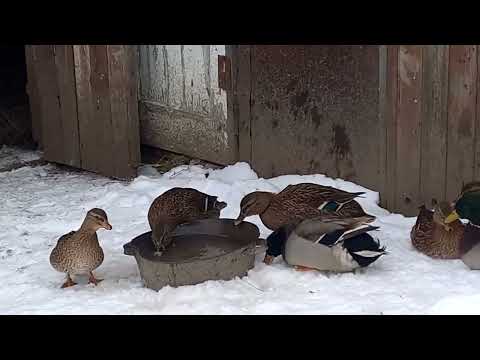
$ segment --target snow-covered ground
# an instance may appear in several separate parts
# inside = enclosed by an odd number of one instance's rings
[[[141,168],[139,176],[130,183],[115,181],[88,173],[61,170],[52,165],[21,168],[0,174],[0,285],[0,314],[453,314],[480,314],[480,272],[471,271],[459,260],[433,260],[415,251],[410,244],[409,232],[416,219],[392,214],[378,206],[378,194],[352,183],[319,175],[300,176],[291,175],[268,179],[259,178],[245,162],[217,170],[210,170],[197,166],[180,166],[163,175],[147,165]],[[123,254],[123,245],[139,234],[149,230],[147,215],[149,205],[156,196],[174,186],[192,187],[204,192],[217,195],[229,204],[220,214],[224,219],[238,216],[240,199],[246,194],[256,190],[279,191],[289,184],[311,182],[333,186],[349,191],[367,191],[366,197],[359,200],[366,211],[379,217],[374,224],[381,226],[378,237],[390,253],[359,273],[327,276],[318,272],[296,272],[279,258],[270,267],[262,264],[263,253],[258,254],[255,267],[245,278],[228,281],[210,281],[194,286],[162,289],[156,292],[143,287],[134,258]],[[51,269],[48,257],[58,237],[80,225],[88,209],[93,207],[105,208],[113,227],[112,231],[99,230],[98,235],[105,252],[105,262],[95,273],[105,280],[98,286],[84,284],[60,290],[65,276]],[[0,150],[0,168],[15,157],[25,160],[38,158],[38,153],[19,152],[5,147]],[[270,234],[257,217],[246,219],[258,225],[262,238]]]

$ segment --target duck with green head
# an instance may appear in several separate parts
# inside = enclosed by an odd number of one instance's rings
[[[465,219],[469,221],[465,228],[464,237],[462,247],[462,254],[466,254],[475,245],[480,242],[480,182],[472,182],[463,186],[460,196],[455,202],[453,211],[445,218],[444,223],[449,224],[459,219]]]
[[[386,253],[385,248],[373,237],[368,233],[379,228],[368,224],[372,220],[368,217],[347,218],[338,216],[328,216],[303,220],[299,225],[291,224],[285,225],[270,234],[266,240],[267,248],[264,263],[270,266],[274,258],[281,255],[286,263],[301,271],[316,270],[332,272],[349,272],[370,265]]]
[[[462,190],[460,197],[456,200],[454,210],[446,218],[444,223],[448,224],[460,218],[469,220],[472,224],[476,226],[480,226],[480,182],[473,182],[465,185]]]

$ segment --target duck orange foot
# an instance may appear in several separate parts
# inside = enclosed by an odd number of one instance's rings
[[[298,271],[304,272],[308,271],[312,271],[316,269],[312,268],[311,268],[303,266],[295,266],[295,270]]]
[[[76,285],[76,283],[72,280],[70,276],[68,276],[66,281],[61,287],[61,288],[65,288],[70,287]]]
[[[90,273],[89,282],[89,284],[92,283],[96,286],[102,281],[104,280],[102,279],[96,279],[93,274],[94,273]]]

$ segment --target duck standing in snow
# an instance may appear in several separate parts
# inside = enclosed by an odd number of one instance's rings
[[[290,224],[281,227],[269,235],[267,239],[267,249],[264,261],[268,266],[276,256],[282,255],[285,262],[301,271],[314,270],[337,272],[349,272],[361,267],[366,267],[386,253],[385,248],[380,246],[379,242],[372,237],[369,232],[379,228],[366,224],[370,221],[368,217],[351,218],[338,217],[334,218],[320,218],[306,219],[298,225]]]
[[[371,221],[376,220],[374,216],[366,214],[358,203],[354,199],[365,192],[358,192],[352,193],[331,187],[310,183],[302,183],[294,185],[290,185],[277,194],[269,192],[258,191],[248,194],[241,200],[240,209],[240,213],[235,222],[236,225],[240,224],[247,216],[259,215],[264,225],[271,230],[275,231],[284,225],[298,223],[304,219],[330,215],[334,217],[369,217]]]
[[[152,203],[148,212],[148,219],[152,232],[152,240],[155,250],[156,256],[161,256],[162,252],[171,244],[172,240],[171,234],[178,225],[200,219],[213,218],[219,219],[221,210],[227,206],[226,202],[217,201],[218,197],[205,194],[195,189],[175,187],[165,192],[156,198]]]
[[[96,231],[103,228],[111,231],[112,227],[108,221],[107,215],[104,210],[96,208],[89,210],[80,228],[76,231],[72,231],[60,237],[56,245],[50,255],[50,263],[54,269],[67,274],[67,280],[62,286],[63,289],[77,284],[72,280],[71,275],[89,275],[89,283],[97,284],[102,280],[94,278],[93,271],[101,265],[104,259],[104,253],[98,241]]]

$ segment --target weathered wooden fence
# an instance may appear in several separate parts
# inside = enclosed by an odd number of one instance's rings
[[[417,206],[422,203],[431,204],[432,199],[439,200],[444,199],[453,200],[458,194],[463,183],[480,178],[479,136],[480,106],[478,99],[479,80],[478,73],[478,45],[464,45],[404,46],[387,46],[382,51],[385,76],[385,85],[380,93],[383,105],[381,114],[385,116],[386,140],[386,180],[382,197],[384,204],[389,208],[407,214],[415,214]]]
[[[430,46],[255,46],[234,46],[233,55],[233,90],[236,95],[234,115],[239,127],[239,155],[241,160],[249,161],[261,176],[272,176],[290,173],[311,173],[318,172],[356,182],[380,192],[382,205],[389,209],[408,215],[416,215],[419,204],[431,205],[432,200],[455,199],[463,183],[480,177],[480,142],[476,140],[480,133],[480,105],[477,98],[479,84],[478,69],[479,65],[477,46]]]

